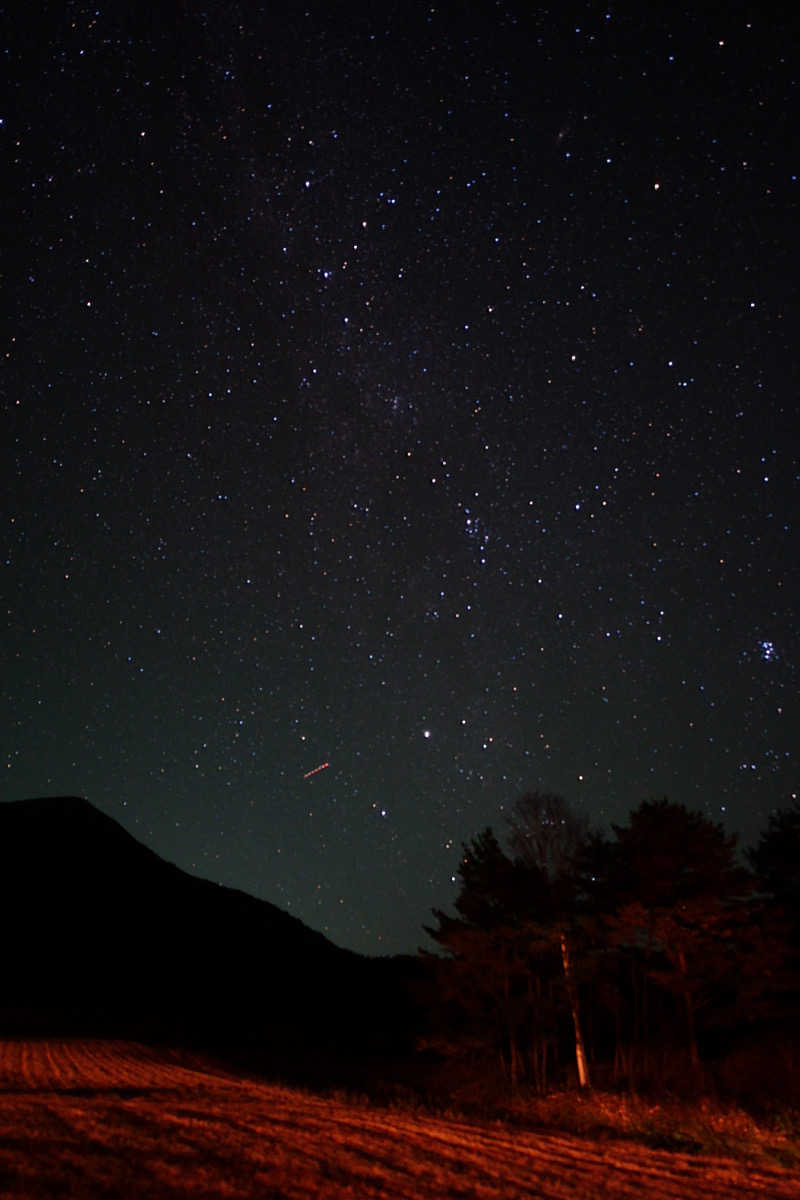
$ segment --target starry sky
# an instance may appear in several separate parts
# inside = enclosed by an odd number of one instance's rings
[[[6,800],[46,794],[82,794],[171,862],[274,902],[340,944],[371,955],[416,950],[432,908],[452,902],[460,846],[534,788],[560,792],[603,828],[646,799],[668,795],[751,839],[798,790],[797,288],[798,256],[797,29],[763,5],[649,5],[417,4],[102,4],[31,10],[5,31],[4,72],[11,85],[0,127],[3,154],[2,597],[6,620],[0,686]]]

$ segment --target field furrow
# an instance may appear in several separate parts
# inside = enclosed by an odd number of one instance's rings
[[[511,1200],[515,1197],[568,1200],[601,1195],[611,1200],[648,1196],[653,1200],[679,1200],[702,1195],[707,1200],[799,1200],[800,1181],[788,1170],[749,1166],[735,1161],[648,1150],[632,1144],[510,1130],[506,1127],[398,1113],[303,1093],[189,1065],[132,1044],[95,1041],[0,1042],[0,1193],[4,1196],[46,1196],[251,1197],[296,1200],[311,1196],[436,1200]]]

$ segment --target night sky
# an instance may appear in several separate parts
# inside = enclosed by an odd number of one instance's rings
[[[12,86],[2,118],[3,608],[7,616],[0,686],[6,798],[79,793],[171,862],[274,902],[341,945],[372,954],[416,950],[432,907],[451,903],[461,844],[490,823],[501,836],[508,806],[534,788],[560,792],[603,828],[648,798],[669,796],[752,838],[800,789],[798,731],[798,242],[797,33],[767,5],[624,6],[181,4],[31,7],[6,34],[2,70]]]

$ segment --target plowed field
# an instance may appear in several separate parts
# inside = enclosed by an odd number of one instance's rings
[[[735,1197],[740,1200],[799,1200],[800,1180],[788,1170],[641,1148],[624,1142],[598,1142],[567,1135],[541,1134],[382,1110],[252,1081],[180,1061],[133,1044],[92,1041],[11,1041],[0,1044],[0,1197],[168,1197],[351,1198],[512,1200],[516,1197],[539,1197],[548,1200],[705,1198]]]

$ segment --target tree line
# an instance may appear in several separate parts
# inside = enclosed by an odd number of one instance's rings
[[[454,915],[434,909],[435,924],[424,927],[441,952],[420,952],[428,965],[428,1047],[477,1071],[496,1070],[513,1088],[523,1083],[541,1092],[571,1076],[582,1087],[616,1084],[632,1088],[708,1085],[713,1066],[758,1031],[792,1031],[800,992],[800,803],[773,814],[757,845],[739,856],[736,837],[706,816],[666,799],[645,801],[609,833],[593,831],[584,817],[561,796],[534,791],[519,799],[509,813],[503,843],[489,826],[463,846]]]

